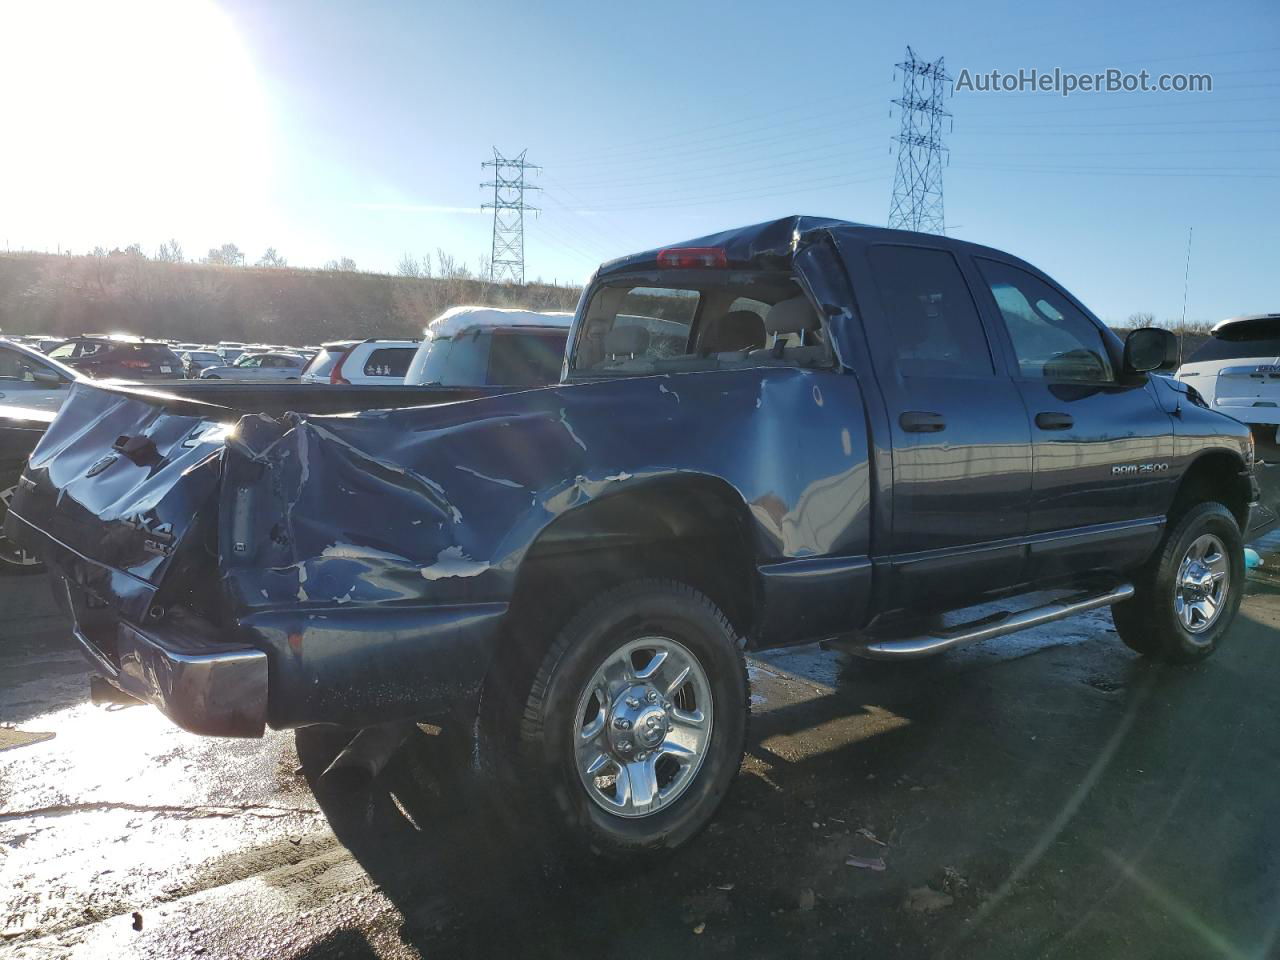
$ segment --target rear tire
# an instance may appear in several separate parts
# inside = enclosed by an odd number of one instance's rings
[[[0,574],[15,575],[31,575],[45,572],[46,568],[38,558],[7,539],[3,532],[3,523],[8,511],[9,505],[16,490],[16,485],[0,490]]]
[[[1242,599],[1245,580],[1242,536],[1235,517],[1221,503],[1207,502],[1192,506],[1170,526],[1160,547],[1135,582],[1135,597],[1112,608],[1113,620],[1123,643],[1144,656],[1172,663],[1195,663],[1211,655],[1233,621]]]
[[[518,725],[516,768],[528,795],[574,849],[609,859],[631,859],[677,848],[692,838],[714,815],[739,769],[743,753],[749,705],[745,662],[740,644],[726,617],[706,596],[683,584],[662,580],[645,580],[615,588],[591,603],[569,622],[546,652],[529,686]]]

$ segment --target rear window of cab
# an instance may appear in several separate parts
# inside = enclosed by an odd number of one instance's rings
[[[686,285],[616,280],[603,282],[592,294],[582,318],[570,365],[571,373],[585,377],[651,374],[768,365],[818,366],[831,362],[824,322],[793,278],[782,274],[718,273]]]

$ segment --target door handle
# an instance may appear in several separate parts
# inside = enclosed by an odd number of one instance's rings
[[[901,414],[899,418],[900,427],[906,432],[915,433],[926,433],[939,432],[945,429],[945,420],[943,416],[936,413],[916,411],[909,411]]]
[[[1043,412],[1036,415],[1035,420],[1037,427],[1043,430],[1066,430],[1074,427],[1074,418],[1067,414],[1056,412]]]

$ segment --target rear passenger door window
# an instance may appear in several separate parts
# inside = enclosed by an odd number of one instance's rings
[[[1023,378],[1070,382],[1103,383],[1115,382],[1114,370],[1100,329],[1059,291],[1031,273],[998,261],[974,258],[990,289],[1014,347],[1019,373]]]
[[[415,353],[416,348],[380,348],[372,351],[364,366],[363,372],[365,376],[391,377],[397,379],[403,379]]]
[[[993,376],[994,368],[988,342],[974,302],[954,257],[947,251],[913,247],[878,245],[868,250],[899,371],[903,376]]]

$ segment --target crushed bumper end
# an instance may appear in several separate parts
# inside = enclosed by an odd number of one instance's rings
[[[88,658],[105,678],[125,694],[155,706],[178,726],[196,734],[235,737],[260,737],[264,733],[267,714],[268,674],[266,653],[251,648],[211,643],[201,636],[181,631],[181,621],[171,627],[145,631],[125,622],[116,623],[114,658],[110,657],[76,625],[73,634]]]

